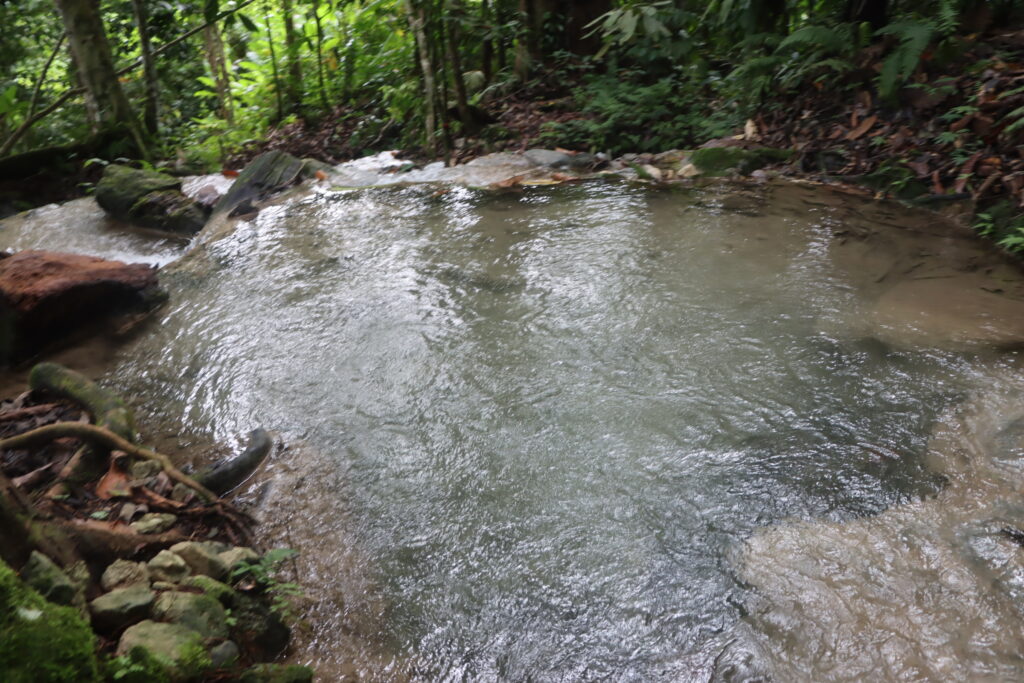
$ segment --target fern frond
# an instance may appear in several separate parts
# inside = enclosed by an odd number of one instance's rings
[[[847,31],[837,28],[814,25],[809,25],[797,30],[784,39],[780,44],[778,49],[797,48],[808,48],[834,54],[846,54],[850,52],[853,44]]]
[[[885,61],[880,76],[880,93],[883,98],[890,99],[894,96],[897,88],[909,78],[917,67],[921,56],[929,44],[936,31],[936,25],[930,21],[912,20],[904,20],[887,25],[878,31],[878,35],[893,35],[899,39],[899,43]]]

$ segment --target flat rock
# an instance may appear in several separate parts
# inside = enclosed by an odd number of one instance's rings
[[[968,350],[986,348],[1024,348],[1024,301],[974,286],[959,277],[905,280],[897,284],[880,296],[867,318],[873,329],[869,333],[884,342],[900,348],[939,348],[953,350]]]
[[[156,596],[147,584],[137,584],[128,587],[115,589],[93,600],[89,605],[89,609],[95,624],[100,627],[115,630],[139,621],[148,617]]]
[[[223,606],[214,598],[208,595],[175,591],[163,593],[157,598],[153,611],[154,616],[158,619],[181,624],[199,633],[205,638],[222,638],[228,636],[227,615]]]
[[[119,559],[107,567],[101,578],[101,586],[108,591],[137,584],[143,584],[148,587],[150,582],[149,570],[146,565],[140,562],[135,562]]]
[[[131,309],[147,308],[155,302],[158,291],[156,271],[150,265],[124,263],[75,254],[30,250],[0,257],[0,362],[6,362],[38,351],[40,346],[62,339],[85,325],[98,321],[111,314]]]
[[[157,534],[162,533],[170,529],[176,521],[177,517],[170,513],[147,513],[136,521],[131,523],[130,527],[140,534]]]
[[[533,149],[525,151],[523,156],[533,164],[539,166],[543,166],[551,168],[564,168],[569,166],[572,160],[570,155],[552,150],[538,149]]]

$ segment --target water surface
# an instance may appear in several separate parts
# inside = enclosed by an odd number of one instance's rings
[[[889,291],[916,278],[970,288],[1012,307],[1022,305],[1018,271],[932,217],[807,189],[714,187],[668,191],[600,181],[506,193],[430,187],[300,192],[226,228],[161,276],[172,297],[158,324],[120,353],[111,378],[126,394],[139,397],[140,421],[230,443],[257,425],[280,431],[294,447],[274,456],[265,477],[248,494],[281,542],[301,547],[315,603],[296,658],[325,670],[387,680],[404,676],[434,680],[655,680],[893,678],[938,675],[1024,676],[1017,595],[1003,586],[1017,546],[999,529],[1019,522],[1014,506],[972,517],[979,534],[958,534],[970,502],[1008,500],[1017,478],[981,462],[1016,462],[1015,414],[995,410],[1020,392],[1016,355],[926,329],[905,344],[877,310]],[[918,568],[907,547],[948,549],[945,566],[968,577],[973,597],[959,605],[934,592],[934,567]],[[999,444],[950,457],[970,430],[963,422],[987,393],[1000,396],[980,413]],[[889,628],[909,633],[901,643],[871,624],[883,607],[891,610]],[[892,664],[851,654],[884,641]],[[956,639],[964,608],[978,619],[974,638]],[[866,537],[876,554],[858,565],[852,559]],[[967,566],[955,561],[966,547],[981,547]],[[811,596],[821,614],[801,611],[800,596]],[[909,628],[910,619],[932,620],[930,630]],[[933,512],[951,496],[944,518]]]

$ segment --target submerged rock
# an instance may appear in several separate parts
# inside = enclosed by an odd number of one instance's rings
[[[978,348],[1024,348],[1024,301],[984,289],[960,277],[905,280],[883,293],[867,317],[873,328],[871,334],[882,341],[903,348],[939,348],[955,350],[968,350]]]
[[[128,264],[81,255],[44,251],[23,251],[12,255],[0,257],[0,363],[7,363],[38,351],[40,347],[66,337],[87,325],[124,310],[150,307],[158,298],[156,269],[144,264]]]
[[[161,173],[136,169],[116,164],[107,166],[101,179],[96,188],[96,201],[108,213],[119,220],[142,226],[179,234],[192,235],[199,231],[205,223],[208,215],[206,208],[181,192],[181,184],[178,179]]]

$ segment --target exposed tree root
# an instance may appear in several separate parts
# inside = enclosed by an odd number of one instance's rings
[[[167,456],[131,443],[109,430],[95,425],[75,422],[62,422],[41,427],[0,441],[0,450],[10,450],[30,448],[56,439],[69,437],[78,439],[113,450],[119,450],[135,457],[159,462],[170,478],[194,490],[203,501],[210,502],[218,501],[218,497],[211,491],[183,473],[175,467]]]

